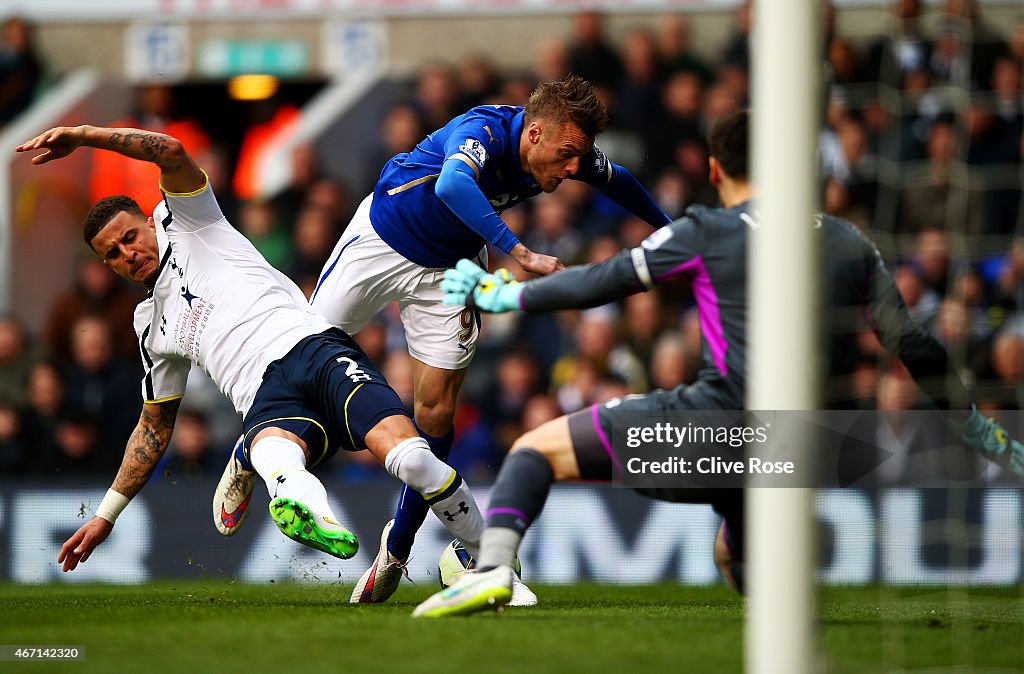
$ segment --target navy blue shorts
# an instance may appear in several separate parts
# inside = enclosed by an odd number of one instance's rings
[[[243,421],[243,452],[248,461],[251,441],[262,428],[272,426],[295,433],[306,443],[310,457],[308,467],[312,468],[332,457],[338,450],[357,451],[366,448],[364,435],[384,418],[394,415],[410,416],[398,396],[353,339],[340,329],[331,329],[302,340],[283,357],[268,366],[253,403]]]

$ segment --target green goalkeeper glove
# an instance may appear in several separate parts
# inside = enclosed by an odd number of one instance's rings
[[[1007,430],[993,419],[983,417],[973,404],[969,419],[962,422],[953,422],[952,426],[966,444],[978,450],[990,460],[1008,469],[1020,477],[1024,477],[1024,444],[1010,437]]]
[[[446,270],[440,288],[446,293],[442,303],[452,305],[462,305],[491,313],[500,313],[519,309],[519,299],[523,286],[515,280],[507,269],[499,269],[493,274],[489,274],[469,260],[461,259],[454,269]]]

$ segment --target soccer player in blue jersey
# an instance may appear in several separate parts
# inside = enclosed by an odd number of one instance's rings
[[[629,171],[610,161],[594,142],[607,123],[607,110],[587,81],[570,75],[566,79],[539,84],[525,107],[505,105],[475,107],[428,136],[411,152],[394,156],[384,167],[372,194],[364,199],[327,262],[310,299],[313,308],[348,333],[356,333],[392,301],[398,302],[414,369],[414,416],[417,428],[439,458],[446,458],[451,448],[456,398],[475,351],[479,328],[477,314],[470,309],[442,304],[442,274],[461,258],[471,258],[486,267],[486,243],[512,256],[524,270],[543,276],[564,268],[559,259],[530,251],[503,222],[498,213],[542,192],[552,192],[566,179],[583,180],[655,228],[670,221]],[[425,518],[427,506],[414,491],[403,490],[395,518],[384,527],[378,556],[357,585],[350,600],[355,603],[384,602],[397,588],[416,533]],[[245,497],[245,489],[229,489],[247,475],[248,466],[232,462],[225,471],[241,478],[223,480],[216,499],[227,503],[223,511],[232,513]],[[536,598],[525,596],[520,603],[532,603]]]
[[[553,481],[611,479],[622,463],[609,439],[613,425],[626,423],[631,413],[679,410],[742,410],[746,382],[747,231],[757,223],[752,204],[754,189],[747,177],[749,114],[745,111],[718,119],[710,133],[710,180],[718,191],[723,208],[690,207],[683,217],[648,237],[643,244],[602,263],[572,268],[556,276],[518,284],[505,274],[488,274],[465,259],[446,274],[447,301],[474,306],[486,311],[547,311],[594,306],[649,289],[665,280],[682,277],[691,280],[701,321],[704,364],[694,384],[616,400],[550,421],[517,440],[502,466],[492,492],[477,574],[465,574],[456,584],[424,601],[412,615],[430,617],[470,613],[506,604],[511,593],[512,562],[525,531],[540,513]],[[1024,474],[1024,445],[1008,437],[1007,430],[976,412],[942,345],[910,317],[899,292],[873,244],[848,221],[821,215],[817,220],[827,263],[824,270],[827,310],[847,321],[831,320],[831,375],[847,373],[856,329],[847,317],[863,314],[887,350],[899,358],[937,405],[949,408],[954,427],[966,444],[1020,476]],[[724,520],[714,543],[715,561],[726,580],[742,590],[744,505],[742,489],[640,489],[642,494],[666,500],[711,504]]]

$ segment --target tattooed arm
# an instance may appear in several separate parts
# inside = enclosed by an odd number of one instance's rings
[[[206,177],[185,150],[180,141],[164,134],[129,128],[104,128],[85,125],[74,127],[55,127],[16,147],[16,152],[44,151],[32,157],[32,164],[41,164],[67,156],[81,145],[116,152],[128,157],[157,164],[161,168],[160,184],[166,191],[174,193],[189,193],[201,189],[206,183]]]
[[[164,402],[144,404],[140,419],[128,442],[122,462],[111,489],[129,500],[139,493],[149,479],[168,446],[180,403],[180,398]],[[103,517],[96,515],[65,542],[58,557],[58,563],[62,563],[65,572],[75,569],[79,563],[85,562],[96,547],[106,539],[114,525]]]

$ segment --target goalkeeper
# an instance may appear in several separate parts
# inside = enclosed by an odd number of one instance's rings
[[[512,576],[511,565],[524,533],[540,513],[553,481],[612,479],[618,460],[609,439],[614,419],[624,412],[686,410],[742,409],[745,391],[747,233],[759,223],[751,203],[755,190],[747,178],[749,113],[742,111],[719,119],[710,131],[710,181],[715,185],[724,208],[691,207],[683,217],[654,233],[639,246],[602,263],[572,268],[552,276],[520,284],[504,271],[489,275],[466,259],[445,275],[446,300],[491,312],[518,310],[537,312],[590,307],[650,289],[668,279],[686,277],[692,284],[702,328],[703,366],[694,384],[611,401],[549,422],[519,438],[504,461],[493,488],[477,571],[422,603],[412,615],[429,617],[462,614],[502,605],[508,601]],[[983,418],[974,408],[943,347],[909,316],[903,301],[875,246],[847,221],[820,215],[814,222],[823,239],[829,324],[839,326],[831,336],[831,375],[847,374],[852,368],[858,321],[848,320],[853,311],[864,316],[886,350],[901,359],[924,392],[940,407],[952,409],[953,426],[965,443],[1019,475],[1024,475],[1024,447],[995,422]],[[714,545],[716,563],[729,584],[743,591],[743,491],[739,489],[639,490],[665,500],[710,503],[723,520]]]

